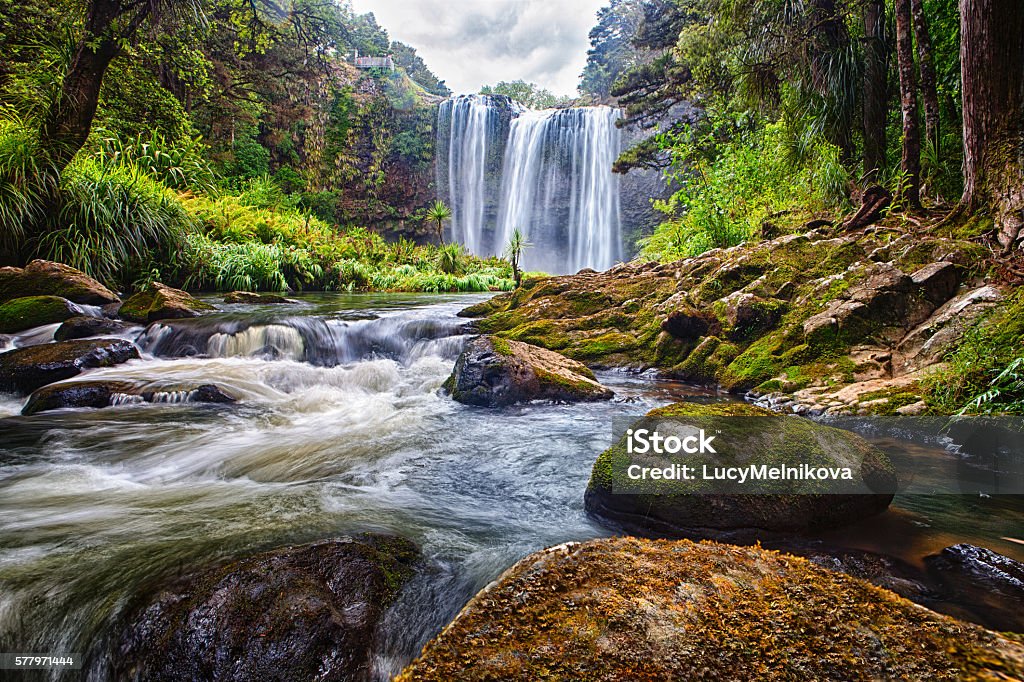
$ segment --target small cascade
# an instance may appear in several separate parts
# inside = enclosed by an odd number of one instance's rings
[[[215,317],[162,321],[150,325],[136,341],[142,350],[154,356],[163,358],[198,357],[222,358],[241,357],[297,361],[327,367],[377,358],[385,358],[403,362],[432,354],[453,359],[460,352],[466,323],[460,319],[421,317],[411,314],[401,314],[375,319],[348,321],[301,317],[275,319]]]
[[[461,95],[442,102],[438,116],[438,194],[452,206],[451,238],[482,257],[501,253],[516,227],[524,233],[531,245],[523,254],[523,267],[557,273],[574,272],[585,267],[605,270],[623,257],[619,178],[610,170],[621,149],[621,133],[617,126],[622,111],[609,107],[586,107],[536,111],[525,110],[505,98],[477,95]]]

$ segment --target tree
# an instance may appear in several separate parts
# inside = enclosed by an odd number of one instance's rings
[[[863,99],[864,177],[869,181],[877,181],[878,175],[886,166],[886,130],[888,110],[888,68],[886,50],[885,21],[885,0],[871,0],[864,6],[864,56]]]
[[[503,81],[493,86],[483,86],[479,94],[490,95],[504,95],[530,108],[541,109],[568,105],[572,99],[568,97],[559,97],[534,83],[529,83],[521,79],[509,82]]]
[[[156,23],[169,16],[190,13],[193,21],[202,21],[203,12],[200,0],[175,1],[171,0],[90,0],[87,6],[83,31],[76,45],[72,59],[57,96],[46,115],[40,133],[40,149],[57,172],[61,172],[86,142],[97,110],[103,78],[112,60],[129,45],[146,21]]]
[[[448,220],[452,217],[452,211],[442,200],[436,200],[428,209],[424,217],[427,220],[436,223],[436,232],[439,243],[444,246],[444,238],[443,234],[444,222]]]
[[[1009,250],[1021,236],[1024,225],[1024,39],[1024,4],[1017,0],[960,0],[964,160],[964,192],[960,206],[961,211],[989,210],[997,228],[999,242]]]
[[[917,100],[910,0],[895,0],[895,11],[897,52],[897,64],[899,76],[903,139],[902,146],[901,169],[904,175],[904,185],[900,189],[903,204],[909,209],[920,208],[920,135],[918,121],[918,107]]]
[[[920,76],[920,86],[922,102],[924,107],[925,133],[926,148],[929,152],[927,156],[930,162],[937,163],[940,157],[940,112],[937,87],[937,79],[930,36],[922,0],[911,0],[910,4],[913,19],[914,39],[916,44]]]
[[[505,250],[506,257],[510,262],[513,272],[516,288],[521,287],[522,273],[519,266],[523,251],[530,246],[524,235],[519,228],[514,228],[511,236]]]

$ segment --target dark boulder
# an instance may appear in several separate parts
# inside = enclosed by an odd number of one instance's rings
[[[213,682],[370,680],[376,628],[385,610],[414,571],[420,553],[411,542],[397,537],[369,534],[270,551],[188,576],[164,588],[130,618],[112,652],[114,679],[158,681],[203,680]]]
[[[694,341],[705,336],[717,336],[721,334],[721,325],[716,317],[709,312],[699,310],[688,305],[684,305],[668,314],[661,323],[661,329],[678,339],[686,341]]]
[[[55,332],[53,337],[57,341],[65,341],[109,334],[117,334],[131,328],[133,324],[123,321],[100,317],[79,315],[65,320]]]
[[[12,299],[0,305],[0,333],[10,334],[45,325],[63,322],[68,319],[81,314],[81,310],[71,302],[66,299],[55,296],[31,296]]]
[[[586,366],[552,351],[529,344],[491,336],[479,336],[470,341],[458,359],[452,374],[443,387],[457,401],[467,404],[490,407],[498,407],[535,400],[566,402],[605,400],[613,397],[613,392],[601,385]]]
[[[4,267],[0,269],[0,302],[27,296],[58,296],[79,304],[103,305],[120,301],[112,291],[81,271],[69,266],[45,260],[34,260],[24,268]]]
[[[176,319],[197,317],[206,312],[214,310],[213,306],[203,301],[194,298],[186,292],[155,282],[145,289],[133,295],[124,302],[119,311],[119,315],[124,319],[143,324],[165,319]]]
[[[119,339],[87,339],[43,344],[16,349],[0,354],[0,391],[28,394],[45,385],[71,378],[87,369],[113,366],[139,357],[138,348],[130,341]]]
[[[1024,612],[1021,608],[1024,603],[1024,564],[988,549],[968,544],[957,544],[925,558],[924,562],[928,573],[942,588],[954,603],[960,603],[973,610],[982,612],[988,626],[1003,630],[1024,632]]]
[[[626,435],[598,457],[584,498],[587,512],[615,527],[653,536],[682,537],[711,537],[745,540],[781,533],[800,532],[839,527],[884,511],[892,500],[897,484],[896,472],[886,455],[852,432],[826,426],[795,416],[782,416],[748,404],[724,403],[708,404],[680,403],[651,411],[631,428],[682,439],[702,432],[713,437],[712,451],[661,455],[628,453]],[[692,478],[630,478],[631,465],[663,470],[677,466],[691,467]],[[716,470],[744,470],[748,471],[748,480],[714,478]],[[825,475],[808,478],[803,472],[805,466]],[[780,471],[779,478],[765,478],[769,469]],[[829,477],[830,470],[838,470],[841,478]],[[755,479],[751,467],[763,472]],[[712,476],[704,477],[705,465]]]
[[[237,400],[215,384],[184,385],[180,384],[151,385],[141,385],[126,381],[74,381],[57,383],[41,387],[32,393],[22,411],[25,416],[58,409],[71,408],[106,408],[125,398],[148,403],[178,402],[231,404]]]

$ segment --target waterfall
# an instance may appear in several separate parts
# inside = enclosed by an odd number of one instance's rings
[[[513,114],[511,103],[507,98],[483,95],[461,95],[442,102],[438,116],[438,144],[437,185],[452,211],[450,236],[453,241],[463,244],[470,252],[488,256],[496,251],[493,240],[498,189],[494,177],[500,170],[509,116],[502,116],[503,109]]]
[[[522,267],[556,273],[574,272],[585,267],[606,269],[623,257],[618,178],[610,169],[621,148],[621,135],[616,123],[622,112],[611,107],[588,107],[538,111],[523,110],[505,98],[471,95],[449,99],[440,107],[438,123],[438,186],[452,207],[451,237],[472,252],[484,256],[500,253],[516,228],[521,229],[530,245],[522,256]],[[493,164],[501,149],[501,165]]]

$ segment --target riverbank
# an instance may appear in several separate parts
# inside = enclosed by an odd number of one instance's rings
[[[573,276],[531,279],[520,289],[464,311],[464,316],[477,318],[480,331],[540,345],[597,368],[618,368],[711,385],[777,409],[813,414],[939,414],[957,410],[982,391],[1024,344],[1024,306],[1003,259],[995,257],[967,225],[954,230],[921,228],[889,220],[852,233],[827,226],[711,252],[673,263],[625,263],[602,273],[584,271]]]

